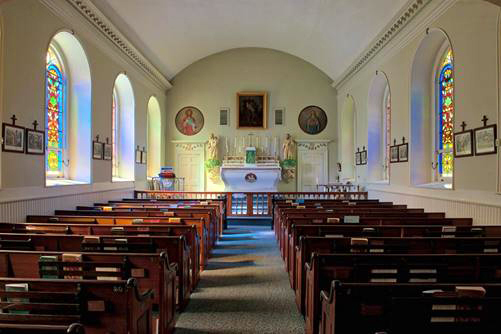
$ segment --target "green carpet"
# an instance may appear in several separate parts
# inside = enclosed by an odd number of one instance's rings
[[[269,226],[231,226],[222,237],[212,255],[208,267],[202,274],[199,286],[192,295],[189,304],[183,313],[178,317],[175,334],[222,333],[304,333],[304,320],[297,310],[294,300],[294,294],[289,285],[288,277],[285,271],[274,236]]]

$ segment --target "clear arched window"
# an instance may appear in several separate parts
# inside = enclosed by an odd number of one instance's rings
[[[120,127],[120,119],[119,110],[120,110],[116,89],[114,88],[112,96],[112,177],[119,177],[119,160],[118,156],[119,152],[119,144],[118,140],[119,136],[118,132]]]
[[[441,57],[438,73],[438,113],[437,130],[438,173],[440,178],[449,178],[453,176],[453,134],[454,126],[453,122],[455,109],[454,104],[454,88],[453,65],[453,56],[452,51],[449,47]]]
[[[382,123],[383,127],[382,136],[382,148],[381,152],[383,153],[382,161],[384,166],[383,177],[384,180],[389,180],[390,155],[391,137],[391,93],[387,84],[383,101],[383,110],[382,117],[383,115]]]
[[[48,49],[46,61],[46,136],[47,140],[46,163],[46,174],[47,178],[65,178],[65,170],[66,128],[66,102],[67,82],[61,55],[58,51],[55,45],[51,44]]]

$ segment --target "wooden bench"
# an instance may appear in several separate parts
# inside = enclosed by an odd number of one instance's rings
[[[460,284],[460,286],[452,284],[394,284],[362,283],[343,283],[339,281],[333,281],[329,289],[321,292],[322,311],[319,334],[368,333],[411,334],[425,333],[430,334],[469,334],[473,333],[492,334],[497,333],[501,325],[501,318],[498,313],[501,308],[501,284]],[[479,286],[486,290],[485,296],[466,296],[459,291],[472,287],[476,288]],[[427,294],[422,291],[437,290],[436,294]]]
[[[496,283],[501,282],[501,254],[409,254],[405,255],[397,254],[321,254],[313,253],[310,262],[305,264],[306,272],[306,289],[304,298],[306,329],[306,334],[318,333],[321,312],[320,295],[320,290],[328,290],[333,280],[339,280],[344,283],[374,283],[378,282],[395,283],[423,282],[446,283]]]
[[[55,334],[59,333],[90,334],[102,334],[109,333],[112,328],[114,333],[121,334],[133,333],[144,334],[151,334],[153,326],[152,321],[152,309],[153,291],[150,290],[140,293],[135,279],[112,281],[27,279],[0,278],[0,322],[0,333],[36,333]],[[12,289],[12,284],[21,285],[19,289]],[[19,291],[26,287],[28,291]]]
[[[189,293],[185,287],[187,282],[179,282],[178,291],[176,295],[176,265],[170,263],[166,253],[156,254],[132,253],[82,253],[82,262],[64,262],[62,257],[66,252],[0,250],[0,277],[19,278],[82,278],[86,280],[107,281],[115,282],[116,279],[124,279],[135,278],[138,288],[142,291],[153,290],[153,303],[158,306],[158,320],[160,333],[169,333],[174,328],[175,322],[176,298],[178,307],[182,309],[188,303]],[[56,257],[48,262],[47,257]],[[46,257],[44,261],[40,261],[42,256]],[[63,282],[67,279],[60,279],[59,282]]]

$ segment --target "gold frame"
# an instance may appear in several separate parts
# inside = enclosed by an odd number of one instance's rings
[[[246,129],[259,130],[263,130],[267,129],[268,121],[268,97],[267,92],[263,91],[252,92],[250,91],[245,91],[243,92],[237,92],[236,98],[237,112],[237,129]],[[263,127],[240,126],[240,96],[263,96]]]

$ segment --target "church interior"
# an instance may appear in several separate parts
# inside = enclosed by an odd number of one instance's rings
[[[2,125],[0,164],[0,334],[200,334],[204,333],[409,334],[496,334],[501,324],[501,141],[497,125],[501,118],[501,0],[0,0],[0,118]]]

